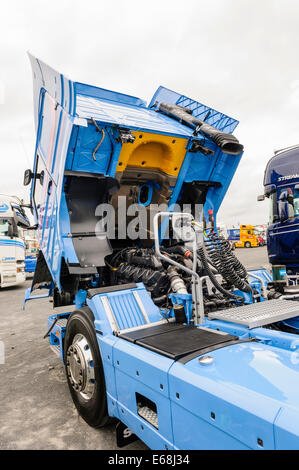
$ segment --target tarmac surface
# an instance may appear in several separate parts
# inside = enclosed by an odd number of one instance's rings
[[[94,429],[88,426],[77,413],[70,396],[62,363],[49,347],[47,339],[42,339],[47,329],[47,316],[51,314],[51,305],[47,299],[40,299],[28,303],[25,311],[21,310],[25,291],[32,284],[30,279],[23,285],[0,290],[0,340],[5,344],[5,363],[0,365],[0,449],[65,449],[72,450],[103,449],[118,450],[115,437],[115,423],[103,429]],[[235,253],[246,267],[268,266],[267,252],[265,247],[246,249],[236,249]],[[148,448],[141,441],[137,441],[124,448],[128,450],[140,450]]]

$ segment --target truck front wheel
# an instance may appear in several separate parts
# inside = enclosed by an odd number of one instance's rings
[[[251,243],[250,242],[246,242],[245,245],[246,248],[251,248]]]
[[[73,401],[79,413],[82,417],[90,426],[97,427],[101,427],[105,425],[109,422],[109,417],[107,411],[106,390],[104,372],[100,353],[93,324],[94,318],[92,312],[87,306],[73,312],[68,319],[64,344],[64,356],[67,379],[68,384]]]

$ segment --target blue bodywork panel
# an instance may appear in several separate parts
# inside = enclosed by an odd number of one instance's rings
[[[265,171],[264,180],[265,193],[270,199],[272,217],[267,232],[267,245],[269,260],[272,265],[286,265],[288,276],[299,275],[299,176],[299,148],[295,147],[278,153],[269,161]],[[284,221],[280,221],[278,212],[279,198],[282,192],[286,190],[293,193],[294,201],[294,208],[295,216]]]
[[[295,416],[298,412],[298,394],[299,380],[298,357],[299,342],[293,334],[258,328],[250,330],[243,326],[216,320],[206,320],[205,328],[233,335],[246,342],[227,346],[208,353],[214,359],[211,365],[200,365],[199,356],[184,363],[169,358],[122,339],[116,335],[103,307],[102,297],[107,298],[115,314],[118,310],[118,322],[125,322],[121,325],[125,330],[138,327],[143,322],[133,293],[137,291],[146,309],[149,322],[154,325],[161,323],[161,316],[157,308],[152,302],[142,283],[132,289],[93,295],[87,302],[95,317],[95,326],[105,374],[109,415],[119,419],[152,449],[269,449],[297,449],[299,445],[299,428]],[[145,396],[157,405],[158,427],[154,426],[137,413],[136,393]],[[50,343],[60,347],[60,355],[63,360],[63,344],[64,330],[55,325],[50,335]],[[48,318],[50,327],[55,316]],[[125,301],[127,306],[125,311],[121,308]],[[69,313],[58,317],[66,318]]]
[[[165,102],[181,106],[192,110],[192,115],[199,119],[226,133],[233,133],[239,123],[238,121],[222,113],[196,101],[181,94],[175,92],[164,87],[160,86],[154,95],[149,105],[149,108],[156,107],[161,102]]]
[[[228,234],[228,240],[233,241],[240,241],[240,229],[229,229],[227,230]]]
[[[35,267],[36,267],[37,260],[36,256],[27,256],[25,259],[25,272],[32,273],[35,271]]]

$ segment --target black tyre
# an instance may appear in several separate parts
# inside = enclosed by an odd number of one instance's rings
[[[249,242],[245,242],[245,247],[247,248],[251,248],[251,243]]]
[[[64,344],[64,351],[65,365],[68,384],[73,401],[79,413],[88,424],[93,427],[101,427],[106,425],[110,420],[107,411],[106,391],[105,380],[102,362],[93,323],[94,319],[92,312],[87,306],[73,312],[68,319]]]

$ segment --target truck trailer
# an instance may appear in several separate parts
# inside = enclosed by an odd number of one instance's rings
[[[121,446],[138,437],[152,449],[299,449],[299,409],[298,328],[299,304],[297,300],[267,299],[271,277],[265,269],[247,271],[234,255],[227,241],[217,234],[217,213],[243,154],[243,146],[233,134],[238,122],[227,115],[186,96],[160,86],[148,104],[136,97],[69,80],[35,57],[30,56],[33,71],[36,144],[33,169],[26,170],[23,183],[31,186],[31,205],[38,227],[40,250],[31,288],[26,293],[24,301],[49,296],[54,309],[48,320],[47,336],[51,347],[63,361],[71,397],[79,413],[88,424],[95,427],[105,426],[112,419],[116,420],[117,445]],[[290,318],[293,323],[292,328],[286,325]]]

